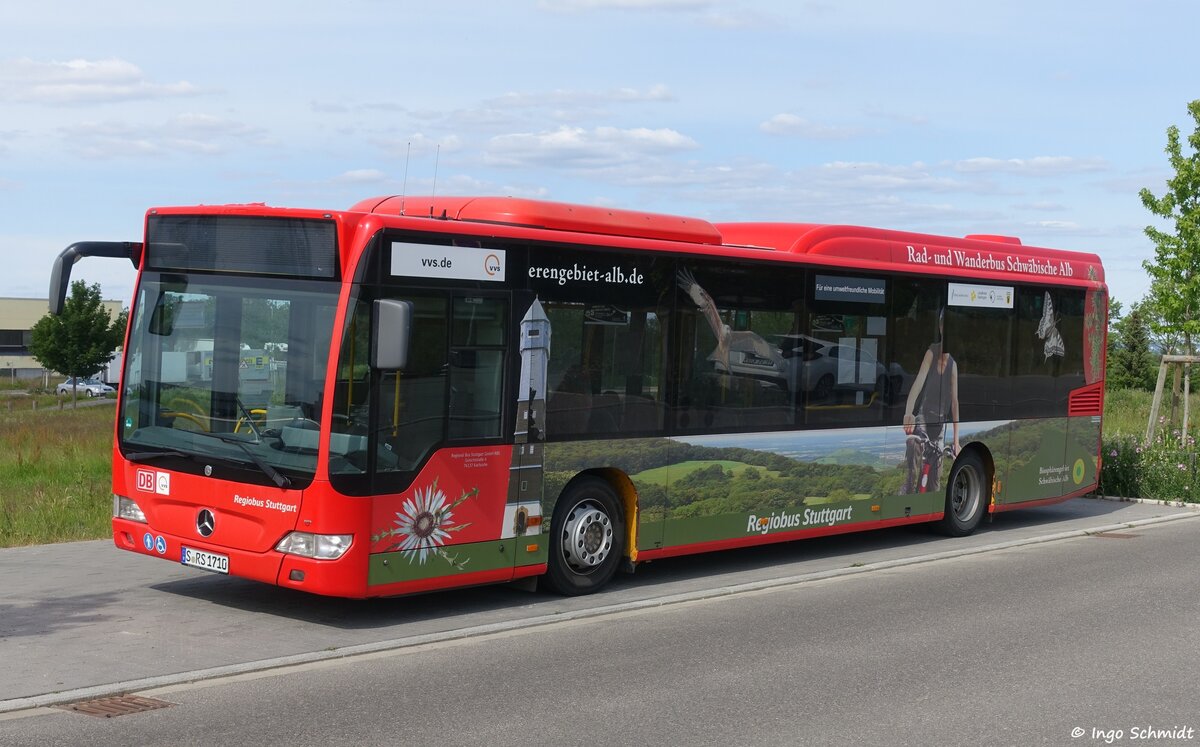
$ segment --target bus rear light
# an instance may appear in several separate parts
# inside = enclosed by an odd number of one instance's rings
[[[287,535],[276,545],[275,550],[282,553],[317,559],[330,560],[339,558],[350,548],[353,535],[326,535],[303,532],[292,532]]]
[[[121,518],[142,523],[147,523],[146,517],[141,509],[134,500],[115,494],[113,496],[113,514],[114,518]]]

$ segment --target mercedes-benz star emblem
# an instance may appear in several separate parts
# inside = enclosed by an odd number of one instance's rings
[[[213,513],[208,509],[203,509],[197,514],[196,526],[198,533],[204,537],[208,537],[213,534],[215,527],[215,518]]]

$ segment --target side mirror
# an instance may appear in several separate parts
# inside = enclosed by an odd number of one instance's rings
[[[384,299],[374,301],[373,310],[371,367],[382,370],[403,370],[407,364],[411,333],[411,325],[413,304],[408,301]]]
[[[128,242],[111,242],[88,241],[74,243],[63,250],[55,260],[52,268],[49,292],[49,306],[51,314],[58,316],[62,311],[68,291],[73,264],[83,257],[93,256],[129,259],[135,268],[139,268],[143,247],[142,243]]]

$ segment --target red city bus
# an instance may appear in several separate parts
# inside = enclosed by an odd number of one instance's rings
[[[772,223],[715,224],[692,218],[509,198],[379,197],[336,212],[239,205],[150,209],[142,243],[84,242],[62,252],[51,282],[52,309],[62,307],[72,263],[82,256],[127,256],[140,271],[130,316],[113,449],[114,541],[119,549],[328,596],[371,597],[538,577],[563,594],[590,593],[623,569],[655,558],[931,521],[951,536],[972,533],[984,514],[1064,500],[1094,490],[1098,470],[1107,297],[1097,256],[1037,248],[1000,236],[946,237],[849,226]]]

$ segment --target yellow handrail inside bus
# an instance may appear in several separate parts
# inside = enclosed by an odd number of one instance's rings
[[[392,437],[398,437],[398,429],[401,398],[400,379],[401,373],[398,371],[395,378],[395,387],[392,430]]]
[[[254,408],[249,411],[252,418],[260,422],[260,424],[264,422],[267,411],[266,409]],[[237,421],[235,425],[234,433],[239,432],[243,424],[247,422],[246,417],[240,417]],[[249,429],[253,432],[253,426]]]

